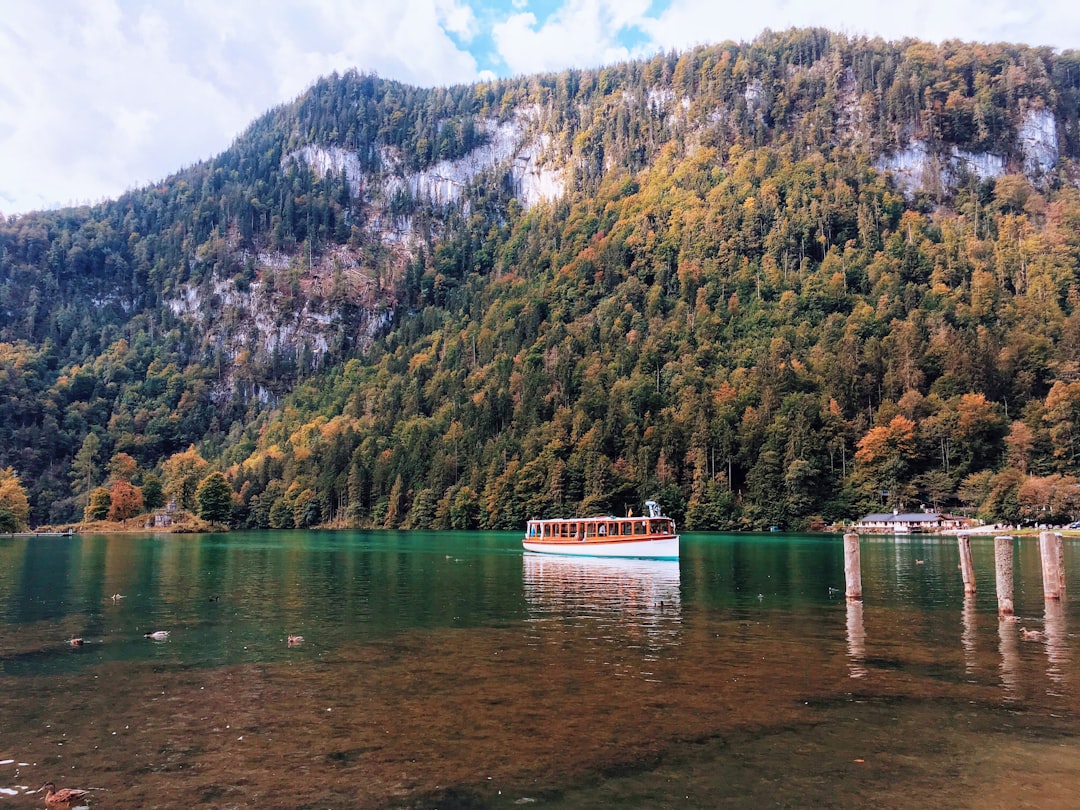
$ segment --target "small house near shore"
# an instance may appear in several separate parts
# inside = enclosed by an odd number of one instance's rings
[[[891,513],[872,513],[865,516],[852,527],[856,532],[901,534],[922,533],[933,533],[945,531],[952,531],[969,527],[971,521],[962,517],[934,512],[922,512],[902,513],[895,511]]]
[[[175,499],[170,499],[164,510],[155,510],[147,524],[147,528],[167,528],[172,526],[178,510]]]

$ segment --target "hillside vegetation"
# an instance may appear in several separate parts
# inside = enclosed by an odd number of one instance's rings
[[[357,72],[322,79],[295,102],[268,113],[219,157],[109,203],[0,221],[0,467],[16,471],[30,495],[31,523],[74,521],[149,483],[155,492],[195,509],[198,486],[211,471],[223,472],[234,493],[231,523],[237,527],[375,526],[518,529],[530,517],[636,510],[647,496],[691,529],[803,527],[856,518],[863,511],[924,506],[977,513],[987,520],[1048,522],[1080,513],[1080,53],[1017,46],[853,39],[813,29],[589,70],[462,87],[418,89]]]

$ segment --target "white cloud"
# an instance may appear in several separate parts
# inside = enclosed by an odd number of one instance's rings
[[[631,58],[632,52],[619,42],[619,37],[626,29],[639,23],[650,6],[649,0],[569,0],[539,27],[536,17],[528,10],[513,14],[493,26],[492,35],[500,56],[514,75],[558,70],[570,66],[583,67],[607,64]]]
[[[906,3],[893,0],[841,0],[824,4],[816,0],[758,0],[754,3],[706,2],[699,0],[673,0],[670,7],[656,17],[643,21],[642,26],[658,47],[681,49],[699,44],[728,40],[750,41],[767,28],[782,30],[792,27],[822,27],[851,35],[879,36],[891,40],[913,37],[935,42],[951,39],[991,42],[1003,41],[1068,48],[1080,48],[1080,7],[1048,0],[922,0]]]
[[[327,0],[264,3],[260,0],[189,0],[185,4],[121,3],[114,0],[71,0],[60,14],[51,2],[8,0],[0,24],[0,208],[5,214],[114,196],[222,151],[250,122],[267,109],[295,98],[319,76],[355,67],[425,86],[474,81],[478,74],[475,58],[457,47],[446,33],[470,37],[475,23],[470,9],[455,0],[400,0],[396,3]]]
[[[708,42],[753,40],[763,29],[816,25],[855,35],[1018,42],[1080,49],[1080,4],[1048,0],[888,0],[761,0],[749,4],[724,0],[674,0],[658,13],[650,0],[566,0],[541,21],[531,12],[529,0],[168,0],[5,0],[0,18],[0,211],[10,214],[36,208],[113,196],[220,152],[261,113],[302,93],[318,76],[355,67],[421,86],[463,83],[491,77],[459,43],[479,51],[494,47],[511,75],[588,67]]]
[[[448,32],[459,36],[467,40],[471,39],[475,34],[476,19],[471,9],[467,6],[463,6],[451,0],[437,0],[436,6],[439,20],[442,27]]]

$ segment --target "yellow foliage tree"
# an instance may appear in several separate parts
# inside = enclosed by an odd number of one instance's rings
[[[162,469],[164,478],[164,491],[167,497],[174,500],[178,507],[194,511],[196,507],[196,494],[199,484],[206,476],[209,465],[192,444],[187,450],[176,453],[163,463]]]
[[[3,519],[0,529],[11,532],[26,530],[29,513],[29,501],[17,475],[12,467],[0,470],[0,515]]]

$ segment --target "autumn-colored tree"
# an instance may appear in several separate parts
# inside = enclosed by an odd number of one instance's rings
[[[136,461],[131,455],[121,452],[113,455],[108,466],[111,478],[115,481],[125,481],[130,482],[134,477],[139,469]]]
[[[1034,446],[1034,433],[1025,422],[1017,420],[1011,423],[1009,432],[1004,441],[1007,449],[1006,460],[1008,464],[1023,473],[1027,472],[1030,459]]]
[[[902,415],[896,415],[888,424],[873,428],[858,442],[855,457],[857,463],[863,466],[863,472],[870,484],[883,495],[889,505],[899,508],[910,491],[909,475],[911,464],[916,454],[916,427],[914,421]]]
[[[187,450],[175,454],[165,461],[162,467],[164,478],[164,491],[166,496],[174,500],[178,507],[192,511],[197,508],[196,493],[199,485],[205,476],[208,465],[192,444]]]
[[[142,514],[144,503],[142,493],[128,481],[123,479],[116,479],[109,489],[110,502],[107,514],[108,520],[121,521]]]
[[[1046,395],[1044,420],[1049,426],[1049,434],[1053,444],[1053,454],[1063,468],[1072,468],[1080,454],[1080,381],[1067,383],[1057,380]]]
[[[29,503],[25,490],[13,468],[0,469],[0,509],[5,509],[9,517],[5,519],[6,528],[0,530],[9,532],[26,530],[30,509]]]
[[[90,493],[87,505],[84,511],[84,520],[89,521],[107,520],[111,504],[111,497],[109,489],[102,486],[94,489]]]
[[[1080,486],[1075,476],[1054,474],[1049,476],[1029,476],[1018,486],[1016,495],[1023,517],[1037,523],[1054,523],[1069,519],[1080,503]]]

